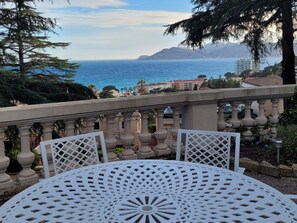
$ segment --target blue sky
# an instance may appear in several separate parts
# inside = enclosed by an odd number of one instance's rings
[[[150,55],[164,48],[176,46],[181,42],[184,37],[181,32],[175,36],[163,36],[165,29],[163,26],[190,17],[192,6],[189,0],[71,0],[69,5],[66,0],[54,0],[52,5],[49,1],[37,3],[37,9],[44,13],[44,17],[57,18],[58,24],[62,29],[56,29],[57,35],[52,35],[50,41],[56,41],[69,42],[72,44],[67,48],[62,50],[58,49],[50,52],[59,57],[74,60],[91,60],[114,59],[135,59],[141,55]]]

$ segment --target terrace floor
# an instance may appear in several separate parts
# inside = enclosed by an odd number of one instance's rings
[[[278,178],[265,175],[257,173],[249,172],[245,172],[244,174],[251,177],[256,179],[264,183],[269,185],[285,194],[297,194],[297,178],[295,177],[282,177]]]

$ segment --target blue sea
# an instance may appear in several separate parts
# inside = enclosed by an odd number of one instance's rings
[[[94,84],[99,90],[108,85],[112,85],[119,89],[132,87],[136,86],[139,80],[143,80],[147,83],[154,83],[182,79],[194,79],[199,75],[205,75],[209,78],[215,78],[224,77],[224,74],[228,72],[235,72],[235,65],[238,58],[214,58],[210,59],[184,60],[111,60],[89,61],[73,61],[80,65],[75,77],[75,81],[84,85]],[[281,58],[273,57],[269,58],[266,58],[261,65],[261,69],[267,66],[272,65],[281,61]]]

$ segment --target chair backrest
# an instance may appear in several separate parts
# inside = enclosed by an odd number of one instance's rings
[[[96,132],[60,138],[58,139],[48,140],[40,142],[41,152],[44,170],[45,178],[50,178],[50,173],[48,160],[48,156],[52,157],[55,175],[63,172],[81,167],[100,163],[98,153],[98,142],[100,143],[102,151],[103,158],[103,162],[108,162],[105,142],[103,132],[99,131],[101,132]],[[99,140],[97,143],[96,137],[99,137]]]
[[[230,132],[206,131],[199,130],[195,130],[179,129],[178,131],[177,144],[176,159],[179,160],[181,159],[181,151],[183,150],[184,161],[194,162],[211,165],[217,166],[223,168],[229,169],[230,163],[230,151],[233,144],[235,145],[235,152],[234,169],[236,172],[241,171],[239,168],[240,139],[240,133]],[[183,140],[184,144],[181,144]]]

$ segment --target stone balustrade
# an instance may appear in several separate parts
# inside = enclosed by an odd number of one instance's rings
[[[241,126],[246,127],[242,137],[250,141],[254,136],[250,129],[257,124],[259,128],[261,137],[264,138],[267,134],[263,128],[269,121],[271,125],[269,137],[275,137],[278,120],[278,115],[282,110],[282,99],[294,95],[294,85],[279,86],[232,89],[225,89],[175,93],[169,94],[136,96],[123,98],[103,99],[57,103],[0,108],[0,192],[13,188],[17,183],[23,186],[34,184],[38,179],[36,172],[31,168],[35,155],[30,147],[30,129],[34,123],[39,123],[43,128],[43,140],[48,140],[52,138],[52,131],[57,128],[57,121],[62,120],[65,125],[64,131],[59,132],[60,136],[68,136],[84,132],[91,132],[96,131],[96,125],[99,124],[99,129],[105,132],[105,138],[109,161],[124,159],[139,159],[162,156],[175,152],[177,132],[179,127],[192,129],[215,130],[236,129]],[[9,160],[5,153],[4,143],[7,139],[3,133],[10,125],[15,125],[19,130],[21,151],[16,158],[23,168],[16,176],[16,182],[6,170],[9,164]],[[168,120],[164,121],[164,109],[169,106],[173,109],[173,115],[168,124]],[[156,121],[156,129],[155,133],[149,132],[149,123],[153,117]],[[238,105],[245,105],[244,118],[238,118]],[[225,117],[224,107],[227,103],[233,107],[229,117]],[[125,150],[120,154],[116,154],[114,149],[118,144]],[[257,118],[252,116],[252,110],[257,112]],[[80,129],[77,120],[83,123]]]

